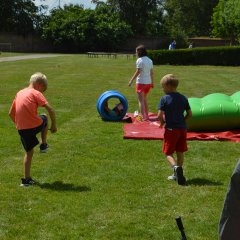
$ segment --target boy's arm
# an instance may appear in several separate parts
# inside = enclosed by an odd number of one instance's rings
[[[192,117],[192,112],[190,108],[187,112],[187,113],[184,118],[185,120],[185,121]]]
[[[54,109],[48,104],[44,105],[44,106],[48,112],[51,119],[51,125],[50,130],[53,134],[54,133],[57,131],[56,121],[56,117]]]
[[[129,82],[128,86],[131,86],[133,81],[134,81],[134,80],[140,73],[140,69],[139,68],[137,69],[136,70],[134,74]]]
[[[165,123],[164,116],[164,111],[160,110],[158,110],[157,118],[158,118],[160,122],[160,126],[158,127],[162,128],[163,127]]]
[[[9,111],[9,115],[13,122],[15,123],[15,117],[16,111],[15,104],[15,100],[14,100]]]

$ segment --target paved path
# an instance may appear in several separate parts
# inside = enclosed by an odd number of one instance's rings
[[[32,55],[24,55],[20,56],[4,57],[0,57],[0,62],[18,61],[19,60],[35,59],[43,58],[56,57],[61,56],[61,54],[34,54]]]

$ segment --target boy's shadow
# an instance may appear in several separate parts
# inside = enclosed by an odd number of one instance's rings
[[[52,183],[37,183],[36,185],[40,187],[40,188],[53,190],[58,191],[67,191],[82,192],[86,192],[91,191],[91,188],[90,188],[86,186],[76,186],[73,184],[68,183],[64,183],[61,181],[56,181]]]
[[[224,185],[221,182],[208,180],[209,179],[198,178],[195,178],[187,180],[186,185],[204,186],[217,186]]]

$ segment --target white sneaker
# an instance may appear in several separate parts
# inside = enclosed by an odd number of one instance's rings
[[[170,180],[172,180],[176,181],[176,177],[174,173],[173,175],[167,177],[169,178],[166,179]]]
[[[134,117],[137,117],[139,114],[137,110],[134,112]]]

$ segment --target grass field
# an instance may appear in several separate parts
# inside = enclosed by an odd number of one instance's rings
[[[126,86],[135,69],[135,60],[122,57],[116,59],[102,58],[88,58],[82,54],[52,58],[0,63],[0,129],[1,135],[0,146],[0,240],[36,240],[69,240],[96,240],[168,240],[179,239],[180,235],[175,222],[175,217],[181,214],[188,239],[195,240],[217,240],[217,231],[219,218],[222,208],[228,182],[240,155],[239,143],[211,141],[210,142],[190,141],[184,167],[188,186],[179,186],[174,182],[168,182],[167,177],[171,171],[161,151],[162,141],[130,140],[123,139],[123,123],[103,122],[96,111],[97,98],[105,91],[115,89],[125,95],[129,103],[129,113],[137,109],[137,100],[134,87]],[[16,130],[8,116],[8,110],[17,91],[26,86],[30,75],[38,70],[46,74],[49,80],[49,87],[45,96],[57,112],[58,131],[55,135],[49,134],[48,142],[50,146],[49,153],[40,155],[36,148],[32,166],[32,177],[41,182],[38,186],[23,188],[19,187],[23,171],[22,160],[24,153]],[[156,112],[159,99],[163,94],[159,84],[160,77],[168,73],[176,74],[180,80],[180,85],[178,90],[189,97],[201,97],[214,92],[229,94],[239,91],[240,85],[239,77],[240,67],[190,66],[155,66],[155,86],[149,97],[150,111]]]

